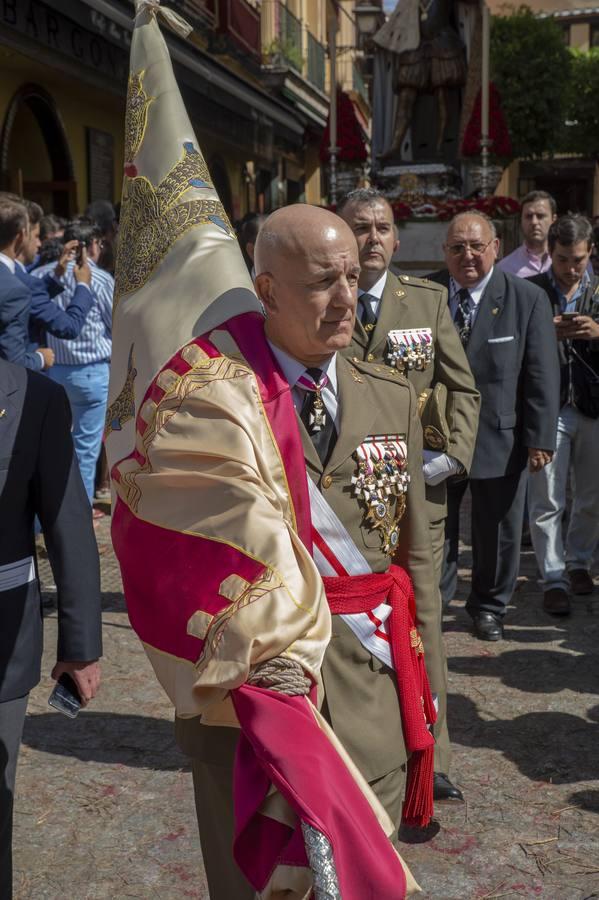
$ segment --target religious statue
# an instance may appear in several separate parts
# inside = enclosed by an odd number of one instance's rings
[[[375,44],[388,53],[392,60],[390,71],[393,93],[397,95],[397,106],[391,143],[379,155],[383,161],[400,157],[402,144],[412,120],[418,95],[424,93],[434,93],[437,101],[438,121],[436,140],[437,153],[441,150],[448,122],[448,89],[462,87],[466,79],[466,58],[464,46],[453,24],[453,0],[398,0],[395,10],[374,37]]]

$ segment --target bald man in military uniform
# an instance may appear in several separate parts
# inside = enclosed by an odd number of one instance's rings
[[[424,649],[426,666],[433,691],[444,676],[438,595],[425,508],[422,466],[422,435],[416,394],[407,381],[388,366],[348,360],[339,353],[349,344],[353,330],[359,269],[357,247],[349,228],[336,215],[320,209],[299,204],[276,211],[263,226],[256,245],[256,288],[266,310],[265,335],[275,365],[291,389],[311,492],[312,525],[318,529],[314,490],[325,505],[329,532],[340,539],[346,568],[358,554],[374,574],[387,572],[391,563],[404,567],[413,582],[417,625]],[[393,669],[365,645],[349,624],[356,616],[333,614],[332,635],[321,669],[325,692],[324,712],[333,729],[397,826],[401,819],[408,759],[398,701],[398,684]],[[254,894],[230,859],[233,828],[231,779],[238,729],[204,724],[196,719],[177,719],[177,740],[192,760],[200,836],[212,900],[251,900]],[[365,461],[377,459],[379,453],[391,468],[391,480],[384,472],[378,475],[386,485],[385,500],[374,503],[359,485]],[[193,398],[196,427],[205,431],[200,392]],[[231,459],[231,478],[235,478],[235,459]],[[260,464],[251,464],[258,478]],[[218,347],[218,332],[210,337]],[[186,446],[195,446],[191,436]]]
[[[390,369],[407,377],[419,399],[424,435],[423,462],[427,507],[437,582],[441,577],[446,513],[446,479],[467,473],[472,459],[477,431],[480,400],[469,365],[448,309],[447,292],[432,282],[406,275],[395,276],[388,268],[398,244],[391,207],[384,195],[373,189],[361,189],[347,194],[337,211],[351,228],[358,242],[361,269],[356,320],[352,342],[347,354],[362,360],[389,364]],[[451,756],[446,720],[447,670],[442,685],[438,686],[439,715],[435,729],[437,743],[435,755],[435,800],[461,801],[463,796],[448,778]]]

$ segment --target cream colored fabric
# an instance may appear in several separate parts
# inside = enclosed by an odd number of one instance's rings
[[[126,139],[126,167],[123,185],[123,211],[117,258],[117,283],[113,319],[113,347],[109,396],[109,412],[122,397],[128,377],[131,350],[136,374],[131,383],[136,412],[154,376],[173,354],[192,339],[234,315],[260,307],[233,231],[224,229],[200,216],[183,233],[171,224],[178,210],[193,201],[218,203],[218,196],[213,186],[201,188],[189,184],[188,167],[175,177],[176,187],[172,192],[168,219],[155,197],[164,196],[166,179],[185,154],[184,144],[191,144],[200,155],[192,175],[205,164],[173,74],[171,61],[152,6],[140,3],[132,39]],[[127,209],[135,205],[143,207],[143,214],[155,218],[157,231],[166,239],[168,250],[157,262],[150,252],[157,241],[151,236],[136,247],[133,241],[139,229],[127,227]],[[130,454],[135,440],[134,418],[122,419],[119,429],[109,431],[106,444],[110,464]],[[146,270],[147,279],[137,290],[128,291],[127,277],[133,269]],[[149,202],[140,204],[136,193],[142,189]]]

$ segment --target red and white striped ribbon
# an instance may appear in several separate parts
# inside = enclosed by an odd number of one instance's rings
[[[325,499],[312,480],[308,477],[312,525],[313,557],[318,570],[322,576],[340,576],[368,574],[372,570],[365,558],[356,546],[349,533]],[[391,612],[391,605],[382,602],[374,609],[366,613],[342,614],[341,618],[350,628],[364,647],[386,665],[393,669],[393,663],[387,624],[387,620]]]

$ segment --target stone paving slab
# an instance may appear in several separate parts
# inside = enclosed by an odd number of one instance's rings
[[[576,600],[572,617],[560,620],[543,614],[531,551],[524,551],[519,589],[509,613],[505,642],[482,643],[470,636],[463,602],[455,602],[445,620],[450,676],[450,725],[454,749],[452,776],[465,792],[466,804],[436,810],[442,829],[430,843],[403,846],[403,852],[423,888],[423,899],[468,900],[541,897],[550,900],[588,900],[599,897],[599,594]],[[16,899],[89,900],[208,898],[197,833],[189,768],[173,742],[171,710],[127,621],[118,568],[111,550],[106,519],[97,530],[102,566],[105,652],[102,691],[91,708],[72,723],[46,706],[52,683],[47,674],[32,694],[18,773],[15,830]],[[57,616],[51,611],[46,620],[45,674],[52,668]],[[44,585],[53,583],[44,559],[40,568]],[[469,584],[464,576],[459,593],[464,598]]]

